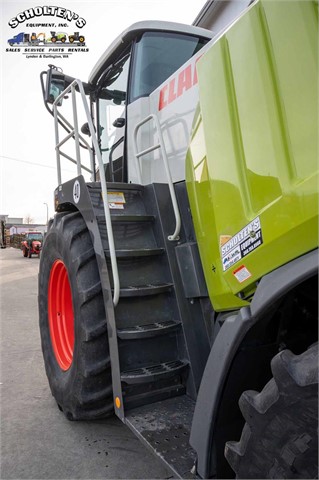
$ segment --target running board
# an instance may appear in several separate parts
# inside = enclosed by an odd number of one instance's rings
[[[195,403],[195,402],[185,395],[142,406],[131,410],[126,413],[125,423],[153,453],[161,459],[177,478],[182,478],[191,479],[196,478],[196,474],[192,473],[196,458],[195,452],[189,444],[189,439]]]

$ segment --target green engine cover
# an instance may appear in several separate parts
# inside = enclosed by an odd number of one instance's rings
[[[211,301],[217,311],[232,309],[247,305],[259,279],[269,272],[318,246],[318,1],[269,1],[257,2],[206,52],[197,64],[200,100],[186,162],[186,181],[200,253]]]

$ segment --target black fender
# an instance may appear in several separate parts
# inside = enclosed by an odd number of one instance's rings
[[[214,435],[221,396],[231,364],[242,341],[250,329],[258,322],[266,318],[271,312],[277,301],[299,284],[316,275],[318,271],[318,250],[314,250],[286,264],[263,277],[260,282],[250,306],[244,307],[236,313],[230,314],[226,319],[218,334],[210,352],[201,382],[192,423],[190,442],[197,454],[197,474],[203,478],[210,478],[216,476],[216,469],[212,457]]]

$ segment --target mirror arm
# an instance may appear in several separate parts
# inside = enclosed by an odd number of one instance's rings
[[[87,83],[86,82],[82,82],[85,94],[88,95],[92,93],[93,91],[93,87]],[[65,84],[65,88],[67,88],[75,79],[76,78],[66,75],[64,75]],[[75,87],[75,90],[79,92],[79,88],[77,84]]]

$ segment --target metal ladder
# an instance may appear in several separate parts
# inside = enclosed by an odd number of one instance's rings
[[[90,112],[83,85],[79,79],[75,79],[56,99],[53,105],[53,110],[55,122],[55,137],[56,143],[55,147],[56,153],[58,180],[58,184],[62,184],[61,175],[61,155],[68,160],[77,165],[77,173],[79,177],[82,173],[82,169],[87,171],[93,174],[94,169],[93,150],[89,144],[79,132],[76,98],[76,87],[78,88],[82,101],[93,145],[94,151],[97,157],[98,161],[101,183],[103,202],[107,232],[110,249],[110,256],[112,268],[113,282],[114,287],[113,296],[113,303],[115,307],[119,301],[120,287],[118,269],[115,248],[113,231],[108,201],[107,202],[108,195],[103,161],[101,154]],[[73,125],[58,111],[58,107],[63,98],[69,93],[71,93],[73,117]],[[89,169],[81,163],[80,145],[80,141],[85,145],[88,150],[90,155],[91,169]],[[61,151],[61,147],[72,137],[75,141],[75,160],[64,152]],[[66,124],[70,131],[61,141],[59,137],[59,120]]]
[[[78,176],[82,174],[82,168],[92,174],[94,170],[93,150],[89,144],[79,132],[78,121],[76,98],[76,87],[78,88],[82,101],[95,153],[98,160],[107,232],[110,248],[110,256],[111,260],[114,289],[113,296],[113,303],[115,307],[118,303],[120,291],[120,286],[118,270],[110,212],[107,198],[107,188],[103,161],[97,139],[83,85],[79,79],[75,79],[56,99],[53,105],[53,110],[55,122],[56,155],[58,179],[59,186],[62,182],[61,177],[61,155],[76,165]],[[155,150],[160,149],[166,175],[175,217],[175,228],[174,233],[168,236],[168,240],[173,241],[179,240],[179,235],[181,227],[181,219],[174,187],[170,170],[163,138],[158,118],[155,114],[151,114],[135,125],[133,136],[133,143],[139,181],[142,185],[142,174],[140,162],[141,157]],[[138,152],[137,137],[140,127],[153,120],[159,142],[141,151]],[[73,125],[58,111],[58,107],[63,98],[69,93],[71,93],[73,117]],[[90,154],[91,170],[81,163],[80,145],[80,141],[85,145]],[[75,159],[61,151],[61,147],[72,137],[75,141]],[[61,141],[59,135],[59,120],[63,122],[71,130]]]

